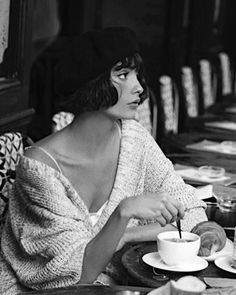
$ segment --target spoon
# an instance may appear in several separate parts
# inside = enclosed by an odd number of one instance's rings
[[[176,221],[177,227],[179,234],[180,239],[182,239],[181,226],[180,219],[179,219]]]
[[[156,272],[155,268],[153,266],[152,270],[154,275],[153,274],[153,278],[159,281],[162,281],[169,280],[169,277],[166,275],[165,274]]]

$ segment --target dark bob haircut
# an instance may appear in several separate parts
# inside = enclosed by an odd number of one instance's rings
[[[64,97],[64,102],[61,106],[62,109],[71,112],[76,115],[86,112],[97,111],[102,109],[106,109],[116,104],[118,100],[118,94],[116,88],[112,84],[110,80],[110,69],[97,77],[97,78],[86,83],[86,85],[82,88],[78,89],[72,94],[68,97]],[[140,105],[149,95],[149,90],[145,79],[143,62],[141,57],[138,53],[134,53],[134,54],[122,60],[120,65],[116,66],[116,70],[119,70],[123,68],[135,69],[138,73],[137,77],[139,82],[143,89],[143,91],[140,95]]]

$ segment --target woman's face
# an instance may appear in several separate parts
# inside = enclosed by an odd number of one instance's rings
[[[105,112],[111,116],[117,119],[135,119],[135,117],[140,100],[140,95],[143,91],[143,89],[139,82],[137,78],[137,73],[135,69],[125,68],[120,69],[116,71],[116,67],[119,66],[119,62],[115,67],[113,67],[111,71],[110,78],[112,85],[116,88],[118,95],[118,100],[116,104],[108,108]]]

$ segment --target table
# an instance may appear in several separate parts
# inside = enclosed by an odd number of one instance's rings
[[[213,128],[205,126],[206,121],[207,122],[214,121],[225,121],[236,122],[236,115],[235,111],[229,111],[230,107],[232,109],[230,110],[235,109],[235,96],[234,94],[232,95],[227,95],[223,97],[222,96],[222,101],[216,103],[210,107],[208,109],[203,115],[193,118],[192,117],[189,121],[189,130],[190,132],[196,130],[202,131],[205,132],[212,132],[233,134],[235,132],[230,130],[219,128]]]
[[[235,141],[236,139],[236,132],[231,132],[230,134],[225,132],[211,133],[213,132],[191,132],[187,133],[182,133],[175,135],[171,135],[167,137],[169,138],[163,139],[163,143],[166,143],[166,147],[171,151],[176,152],[174,151],[179,151],[186,152],[186,151],[190,152],[191,150],[185,147],[187,146],[187,145],[201,141],[205,139],[206,139],[219,142],[226,141]],[[203,153],[207,153],[204,150]]]
[[[131,248],[124,253],[122,257],[122,262],[126,269],[128,273],[141,283],[143,285],[150,287],[156,288],[161,286],[171,279],[175,280],[183,276],[190,275],[198,276],[199,278],[208,277],[235,278],[235,274],[228,273],[216,267],[213,262],[209,262],[209,266],[205,269],[200,271],[191,272],[185,273],[187,272],[173,272],[161,270],[155,270],[159,273],[163,273],[169,278],[165,281],[161,280],[161,282],[153,272],[152,267],[146,264],[141,260],[144,254],[157,251],[157,246],[155,242],[147,242],[145,243],[141,243]]]
[[[138,287],[126,286],[112,286],[114,287],[109,286],[97,285],[86,284],[82,285],[77,285],[69,287],[59,288],[41,291],[32,291],[19,293],[18,295],[31,295],[35,294],[42,295],[42,294],[47,295],[47,294],[52,295],[77,295],[81,294],[86,295],[95,295],[93,294],[100,295],[144,295],[151,291],[153,288]]]
[[[165,281],[158,281],[152,270],[152,267],[146,264],[142,260],[142,256],[147,253],[157,251],[157,246],[155,242],[146,242],[133,246],[131,246],[124,251],[121,258],[122,263],[129,275],[133,280],[133,282],[131,278],[129,283],[138,282],[143,286],[154,287],[159,287],[167,282]],[[213,203],[209,203],[207,207],[207,211],[208,219],[213,220],[217,222],[226,228],[226,233],[229,239],[233,240],[234,231],[234,227],[236,224],[236,212],[221,212],[217,206]],[[213,262],[209,262],[209,266],[205,269],[201,271],[190,273],[176,273],[162,270],[158,271],[167,275],[169,279],[177,279],[182,276],[187,274],[194,275],[200,277],[216,277],[235,278],[235,274],[230,273],[222,270],[216,267]]]
[[[225,212],[220,210],[217,205],[216,199],[213,197],[210,198],[205,200],[208,206],[206,212],[209,220],[211,220],[215,221],[228,230],[228,235],[233,235],[232,231],[236,226],[236,207],[233,211],[229,212]],[[226,174],[229,178],[224,180],[213,183],[212,184],[213,188],[213,192],[217,195],[235,195],[236,197],[236,185],[235,187],[236,179],[236,174],[226,173]],[[194,180],[185,180],[185,182],[197,187],[205,184],[199,180],[199,182]],[[190,167],[185,165],[176,164],[175,166],[175,170],[187,169]],[[231,234],[230,232],[229,230],[231,230]]]
[[[220,142],[228,140],[236,141],[236,133],[230,137],[226,134],[208,133],[194,132],[196,133],[186,133],[170,136],[166,139],[162,147],[167,157],[175,164],[190,165],[198,167],[205,165],[219,166],[225,168],[227,172],[236,174],[236,155],[224,154],[210,151],[206,151],[194,150],[187,147],[188,145],[202,141],[206,139],[213,141]]]
[[[155,242],[147,242],[132,247],[125,252],[122,257],[122,262],[126,269],[128,273],[138,281],[144,286],[153,287],[159,287],[166,283],[166,281],[158,281],[158,279],[152,271],[152,267],[146,264],[142,260],[142,256],[147,253],[157,251],[157,246]],[[215,204],[209,204],[207,208],[207,213],[209,220],[215,220],[224,227],[228,237],[233,240],[234,231],[232,226],[236,226],[236,212],[229,212],[225,213],[220,211]],[[175,280],[184,275],[196,275],[201,278],[206,277],[214,277],[231,278],[235,278],[235,274],[228,273],[216,267],[213,262],[209,262],[209,266],[204,270],[191,273],[177,273],[165,271],[157,271],[166,274],[169,279],[173,279]]]

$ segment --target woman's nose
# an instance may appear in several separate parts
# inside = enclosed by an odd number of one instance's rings
[[[144,90],[139,81],[137,77],[136,76],[135,87],[135,92],[139,94],[141,94],[143,91]]]

